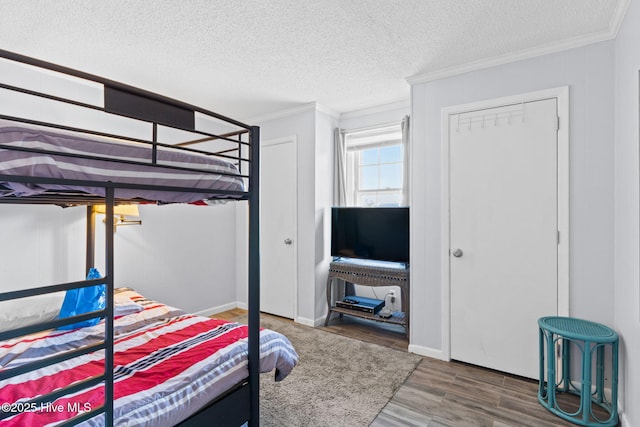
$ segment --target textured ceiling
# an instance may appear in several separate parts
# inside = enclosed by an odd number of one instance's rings
[[[0,0],[0,48],[28,55],[116,80],[201,106],[231,117],[246,119],[314,102],[340,113],[409,99],[408,77],[427,79],[516,58],[612,38],[630,0],[239,0],[120,0],[98,1],[74,0]]]

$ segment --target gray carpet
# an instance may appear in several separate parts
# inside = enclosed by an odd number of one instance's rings
[[[421,360],[419,356],[337,335],[332,333],[281,320],[275,317],[263,315],[261,325],[287,335],[301,358],[299,364],[283,382],[275,383],[272,375],[261,374],[260,391],[260,426],[310,427],[317,426],[368,426]]]

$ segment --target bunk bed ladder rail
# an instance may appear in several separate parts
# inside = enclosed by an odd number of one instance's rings
[[[106,303],[107,311],[105,322],[105,340],[106,344],[105,355],[105,427],[113,427],[114,421],[114,413],[113,409],[114,395],[114,306],[114,233],[113,234],[115,217],[114,213],[115,199],[115,189],[109,186],[106,190],[106,224],[105,255],[106,275],[107,279],[105,283],[106,287],[107,299]]]
[[[259,363],[260,353],[259,332],[260,324],[260,265],[259,193],[259,149],[260,131],[258,127],[252,127],[250,131],[250,140],[251,144],[250,159],[249,218],[249,281],[248,304],[248,330],[249,338],[248,345],[249,381],[251,396],[250,401],[251,409],[250,426],[255,427],[259,426]]]

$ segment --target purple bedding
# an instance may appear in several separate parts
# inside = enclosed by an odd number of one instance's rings
[[[28,196],[41,194],[50,190],[69,190],[104,196],[105,188],[97,186],[81,187],[55,184],[40,184],[8,182],[1,175],[13,175],[95,181],[100,182],[110,181],[119,183],[184,187],[203,190],[197,193],[117,188],[115,197],[131,199],[136,198],[165,203],[191,203],[216,196],[220,198],[219,190],[245,192],[243,179],[238,174],[236,166],[220,158],[165,148],[158,149],[156,166],[151,164],[152,147],[139,143],[131,143],[103,138],[87,137],[76,134],[60,132],[8,122],[0,122],[0,186],[0,196]],[[47,154],[10,150],[2,147],[20,147],[47,150]],[[64,156],[56,153],[67,153],[98,157],[93,159]],[[195,172],[168,168],[162,166],[174,166],[199,169]],[[114,162],[115,159],[150,163],[145,165]]]

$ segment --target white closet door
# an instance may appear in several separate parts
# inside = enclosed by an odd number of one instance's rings
[[[547,315],[556,315],[558,311],[558,225],[557,106],[556,98],[449,116],[450,148],[450,231],[451,341],[451,358],[531,378],[538,377],[538,337],[537,318]]]
[[[297,260],[296,252],[297,244],[296,226],[297,222],[297,196],[297,172],[296,143],[294,137],[289,139],[267,142],[261,147],[260,244],[261,270],[261,311],[292,319],[296,316]]]

